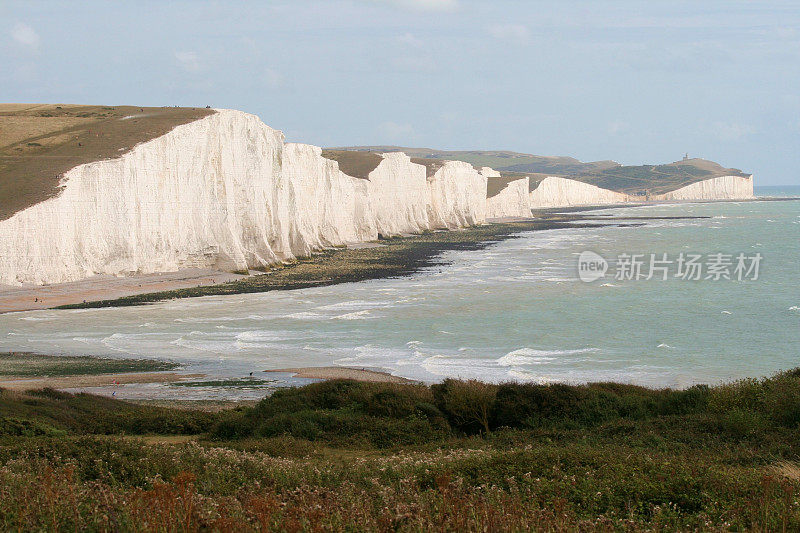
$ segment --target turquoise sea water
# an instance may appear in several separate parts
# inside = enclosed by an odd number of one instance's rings
[[[577,228],[526,233],[483,250],[445,253],[440,265],[410,277],[361,282],[314,289],[170,301],[143,307],[69,311],[40,311],[0,315],[0,350],[30,350],[35,352],[164,358],[184,363],[187,370],[206,372],[213,376],[239,376],[260,370],[304,366],[342,365],[381,369],[406,377],[435,382],[449,376],[499,381],[583,381],[615,380],[654,386],[680,386],[767,374],[800,365],[800,200],[665,205],[595,211],[593,215],[710,217],[679,220],[629,220],[633,227]],[[614,280],[615,259],[621,254],[665,254],[676,259],[680,253],[762,255],[758,280],[686,280],[682,279]],[[613,263],[606,277],[588,284],[577,279],[577,256],[589,249]]]

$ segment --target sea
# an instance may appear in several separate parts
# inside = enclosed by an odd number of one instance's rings
[[[265,389],[296,383],[289,374],[262,371],[306,366],[343,366],[377,370],[428,383],[454,378],[545,383],[615,381],[655,387],[679,387],[765,376],[800,365],[800,200],[782,200],[778,197],[800,197],[800,187],[764,187],[756,194],[776,198],[759,201],[667,204],[597,210],[583,213],[604,227],[579,227],[522,233],[479,250],[444,252],[435,265],[410,276],[299,290],[175,300],[137,307],[19,312],[0,315],[0,351],[30,351],[35,353],[161,359],[179,363],[183,372],[207,375],[192,388],[160,384],[132,386],[120,391],[119,397],[228,398],[238,399],[262,397]],[[240,379],[239,386],[223,387],[213,381]],[[121,386],[107,386],[96,392],[117,394]]]

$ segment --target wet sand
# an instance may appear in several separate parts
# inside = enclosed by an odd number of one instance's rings
[[[327,366],[323,367],[288,368],[272,370],[267,370],[264,372],[277,373],[291,373],[294,377],[310,379],[332,380],[335,379],[348,379],[366,382],[397,383],[409,384],[417,382],[384,372],[360,368]]]
[[[181,271],[166,273],[143,274],[123,277],[107,276],[97,276],[78,281],[40,286],[30,285],[20,287],[4,285],[0,285],[0,313],[52,308],[57,306],[117,298],[134,295],[201,286],[211,286],[248,277],[243,275],[208,269],[189,269]]]
[[[0,376],[0,388],[15,391],[23,391],[47,388],[60,389],[78,389],[86,387],[98,387],[133,384],[160,383],[171,383],[190,378],[203,378],[206,374],[184,374],[173,372],[139,372],[133,373],[98,374],[88,375],[41,377],[32,378],[28,377],[18,377]]]

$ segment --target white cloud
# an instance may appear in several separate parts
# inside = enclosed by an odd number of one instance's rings
[[[279,72],[271,68],[266,68],[263,72],[261,78],[262,83],[267,87],[271,89],[275,89],[281,87],[284,82],[284,76]]]
[[[406,33],[401,36],[397,38],[401,43],[414,48],[420,48],[423,46],[423,42],[417,37],[410,33]]]
[[[531,35],[529,29],[525,26],[521,24],[516,24],[510,23],[508,24],[494,24],[488,27],[487,29],[490,35],[498,39],[507,40],[519,44],[526,44],[530,42]]]
[[[743,139],[753,133],[753,128],[747,125],[733,122],[717,122],[713,124],[712,131],[721,141],[738,141]]]
[[[38,48],[40,42],[40,38],[36,31],[30,26],[21,22],[17,22],[11,30],[11,37],[17,44],[34,50]]]
[[[387,121],[380,124],[378,128],[379,133],[384,142],[393,142],[404,143],[409,141],[415,134],[414,128],[410,124],[400,123],[396,123],[391,121]]]
[[[179,66],[184,70],[188,72],[196,72],[200,70],[200,62],[196,53],[189,51],[178,51],[174,54]]]
[[[621,133],[628,129],[629,124],[623,121],[619,120],[614,120],[608,124],[608,133],[614,135]]]
[[[417,11],[437,11],[441,12],[448,11],[452,11],[458,8],[458,0],[369,0],[373,3],[387,5]]]

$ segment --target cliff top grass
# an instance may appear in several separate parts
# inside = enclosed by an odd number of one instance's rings
[[[544,156],[508,151],[476,150],[462,151],[450,151],[427,148],[417,148],[386,145],[388,146],[356,146],[336,148],[336,150],[383,153],[388,152],[405,152],[409,157],[424,159],[453,160],[468,162],[478,169],[487,166],[499,171],[506,170],[510,171],[542,173],[553,175],[559,175],[567,173],[574,173],[580,170],[599,170],[619,165],[612,161],[601,161],[584,163],[572,157],[560,156]]]
[[[442,160],[430,159],[411,157],[411,162],[425,166],[426,170],[426,176],[428,179],[432,178],[435,174],[446,162]]]
[[[513,175],[502,175],[499,177],[487,177],[487,198],[491,198],[497,195],[509,186],[509,184],[525,177],[525,174],[517,176]]]
[[[672,191],[693,183],[717,177],[730,175],[745,177],[750,175],[738,169],[724,167],[712,161],[695,158],[661,165],[620,166],[603,170],[599,172],[588,172],[569,177],[603,188],[614,190],[630,194],[644,193],[649,194],[661,194]]]
[[[138,405],[107,398],[46,390],[22,394],[0,391],[0,530],[429,531],[797,531],[800,527],[800,371],[793,370],[762,379],[749,379],[713,386],[699,385],[683,390],[646,388],[617,383],[567,384],[502,383],[450,380],[432,386],[332,381],[279,391],[257,403],[217,412]]]
[[[336,149],[365,153],[401,151],[418,160],[456,160],[468,162],[477,168],[488,166],[500,172],[505,178],[515,175],[531,177],[530,190],[535,189],[544,177],[552,176],[569,178],[612,190],[630,194],[662,194],[699,181],[727,175],[747,177],[747,173],[735,168],[726,168],[716,162],[695,158],[658,165],[625,166],[610,160],[582,162],[574,158],[561,156],[542,156],[506,151],[448,151],[425,148],[417,148],[393,146],[355,146]]]
[[[503,190],[512,182],[527,177],[529,180],[528,191],[534,191],[539,185],[548,175],[543,174],[500,171],[500,177],[489,177],[487,180],[487,199],[495,196]]]
[[[368,179],[369,174],[378,166],[383,159],[380,155],[373,153],[357,152],[337,150],[326,150],[322,150],[322,157],[330,160],[337,161],[339,165],[339,169],[347,175],[361,179]]]
[[[18,211],[57,195],[61,176],[75,166],[100,160],[119,157],[137,144],[165,134],[175,127],[204,117],[214,112],[210,109],[198,108],[72,105],[62,104],[0,104],[0,220],[4,220]]]

